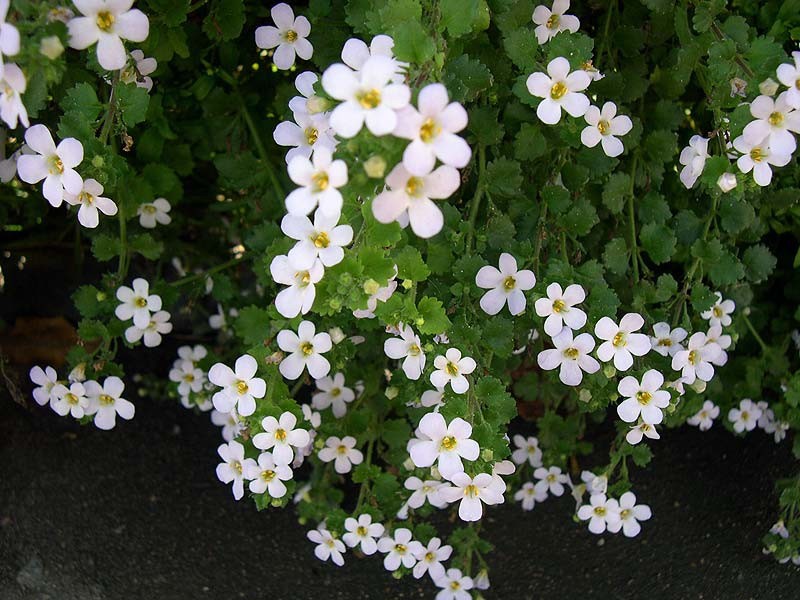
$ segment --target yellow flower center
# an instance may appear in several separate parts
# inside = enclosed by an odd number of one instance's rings
[[[723,316],[723,312],[721,308],[722,307],[716,306],[712,309],[713,314],[716,318],[720,318]]]
[[[762,149],[757,147],[751,150],[749,154],[752,160],[757,163],[763,161],[764,155]]]
[[[410,196],[414,197],[419,195],[423,188],[423,182],[421,178],[417,177],[410,177],[407,182],[405,188],[406,193]]]
[[[428,143],[433,139],[441,132],[441,128],[434,119],[428,117],[423,123],[420,128],[420,138],[423,142]]]
[[[134,301],[135,306],[140,307],[138,308],[143,308],[147,306],[147,299],[143,297],[136,297]]]
[[[556,476],[552,473],[547,475],[546,480],[551,483],[552,483],[556,480]]]
[[[432,552],[427,552],[425,555],[425,561],[430,562],[432,562],[436,557],[434,553]]]
[[[619,332],[613,337],[612,342],[613,346],[618,347],[624,347],[626,344],[626,337],[623,332]]]
[[[53,155],[50,160],[50,168],[49,170],[50,174],[61,174],[64,172],[64,168],[62,160],[56,155]]]
[[[319,134],[318,130],[313,127],[308,127],[304,132],[306,139],[308,145],[313,145],[317,142]]]
[[[652,429],[650,425],[646,423],[642,423],[640,426],[641,431],[644,432],[650,431]]]
[[[276,475],[275,471],[271,470],[266,470],[261,473],[261,479],[268,483],[272,481],[275,477]]]
[[[799,90],[800,90],[800,78],[798,78],[795,83],[795,87]]]
[[[568,88],[564,82],[560,81],[552,85],[550,92],[550,95],[552,99],[556,100],[560,99],[568,93]]]
[[[399,544],[399,543],[395,545],[395,552],[399,554],[405,554],[407,551],[407,547],[403,544]]]
[[[319,232],[314,236],[311,239],[313,243],[316,248],[327,248],[330,243],[329,237],[327,232]]]
[[[656,345],[667,347],[671,347],[672,345],[672,340],[669,338],[662,338],[658,340],[658,344]]]
[[[94,196],[86,191],[82,191],[78,196],[78,200],[83,204],[88,205],[92,205],[94,201]]]
[[[99,397],[99,401],[101,405],[107,406],[112,405],[114,402],[114,398],[111,396],[107,394],[101,394]]]
[[[105,32],[109,32],[112,28],[115,21],[115,16],[111,12],[107,11],[102,11],[97,14],[96,20],[96,24],[99,29]]]
[[[503,287],[507,290],[509,290],[509,291],[514,289],[516,285],[516,281],[514,277],[513,276],[510,276],[506,277],[503,283]]]
[[[579,356],[579,351],[577,348],[571,347],[572,348],[568,348],[563,351],[563,355],[567,358],[572,360],[576,360]]]
[[[357,535],[361,537],[365,537],[367,535],[368,531],[366,527],[362,526],[358,526],[357,530],[356,531]]]
[[[598,122],[597,127],[601,135],[607,135],[610,131],[610,125],[608,121],[603,119]]]
[[[323,191],[327,189],[329,185],[329,178],[327,173],[323,172],[318,172],[312,176],[312,187],[315,192],[319,192]]]
[[[458,375],[459,371],[458,365],[452,361],[448,361],[446,365],[445,370],[450,376],[454,377]]]
[[[741,412],[741,417],[743,421],[748,421],[749,419],[749,413],[748,411],[745,411]]]
[[[78,397],[74,394],[70,392],[68,392],[64,397],[67,402],[72,405],[77,405],[79,401]]]
[[[342,444],[340,444],[337,448],[337,453],[340,455],[345,455],[347,454],[349,449],[346,445]]]
[[[418,356],[421,352],[420,346],[415,343],[410,346],[408,350],[408,354],[412,356]]]
[[[305,287],[309,285],[311,280],[310,277],[310,273],[307,271],[296,272],[295,277],[298,281],[299,279],[299,284],[301,287]]]
[[[636,399],[641,405],[645,406],[649,404],[652,398],[652,394],[646,391],[639,391],[636,395]]]
[[[698,351],[693,350],[689,352],[688,357],[688,362],[693,365],[696,365],[699,361],[699,356],[697,352]]]
[[[335,398],[341,395],[341,389],[337,387],[338,388],[334,388],[330,391],[330,395]]]
[[[289,30],[285,32],[284,36],[286,41],[289,42],[293,42],[297,40],[299,36],[298,35],[296,31],[293,30]]]
[[[278,428],[275,432],[274,436],[276,440],[281,442],[285,441],[287,437],[287,433],[285,429],[281,428]]]
[[[479,492],[478,488],[474,484],[470,484],[464,488],[464,497],[474,498],[479,496]]]
[[[598,516],[600,517],[604,517],[606,513],[606,508],[603,506],[598,506],[596,507],[595,507],[593,512]]]
[[[631,509],[627,509],[623,509],[620,513],[620,518],[623,520],[628,519],[632,512]]]
[[[441,446],[442,448],[448,451],[452,451],[457,445],[457,439],[453,436],[446,436],[442,439]]]
[[[771,113],[768,120],[771,125],[776,127],[781,125],[784,120],[784,115],[780,112],[776,111]]]
[[[246,382],[242,380],[238,380],[236,384],[236,388],[239,395],[242,395],[248,392],[248,386]]]
[[[303,354],[307,356],[312,354],[313,352],[313,346],[314,345],[309,342],[305,342],[301,344],[300,349],[302,353]]]
[[[452,590],[459,590],[461,587],[461,585],[459,581],[452,581],[449,586]]]
[[[141,208],[142,212],[149,214],[154,214],[158,211],[157,210],[156,206],[153,204],[144,204]]]
[[[184,376],[184,380],[189,383],[193,382],[195,378],[193,374],[189,373]]]
[[[554,313],[561,313],[566,307],[566,305],[564,301],[560,299],[558,299],[554,301],[552,305],[552,309]]]
[[[243,470],[243,468],[241,462],[237,460],[236,460],[231,463],[231,467],[239,474],[241,475]]]
[[[546,22],[546,27],[549,29],[555,29],[559,24],[560,20],[560,16],[554,13],[550,16]]]
[[[363,108],[369,110],[376,108],[381,102],[381,92],[377,89],[372,89],[360,92],[356,95],[356,99]]]

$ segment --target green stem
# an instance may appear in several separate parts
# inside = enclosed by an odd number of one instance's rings
[[[749,78],[753,79],[754,74],[752,70],[744,61],[738,51],[734,58],[735,61]],[[726,36],[719,26],[715,19],[711,24],[711,29],[712,31],[719,41],[725,41]]]
[[[748,311],[746,310],[742,312],[742,316],[748,328],[755,339],[758,343],[762,350],[762,352],[768,352],[769,347],[764,341],[753,325],[748,315]]]
[[[294,397],[299,391],[303,385],[304,383],[304,378],[299,378],[292,388],[290,392],[290,396],[294,398]]]
[[[357,516],[365,500],[366,500],[370,485],[369,484],[369,478],[363,484],[362,482],[359,492],[356,508],[353,514]],[[370,438],[366,452],[366,466],[368,471],[371,464],[375,440]]]
[[[272,185],[277,195],[282,199],[285,194],[276,173],[254,121],[241,95],[239,95],[240,99],[241,112],[255,145],[260,158],[266,169]]]
[[[112,81],[112,85],[107,109],[104,118],[102,127],[99,138],[103,145],[107,144],[110,133],[113,126],[116,108],[116,99],[118,86],[120,79],[120,73],[116,72]]]
[[[467,233],[465,245],[465,252],[470,253],[473,242],[475,226],[481,202],[483,196],[485,183],[484,184],[486,165],[486,157],[485,148],[482,144],[478,149],[478,180],[475,192],[470,204],[469,227]]]
[[[631,173],[631,189],[628,198],[628,213],[631,242],[631,260],[633,268],[635,282],[638,283],[640,278],[639,267],[638,247],[635,218],[634,205],[635,182],[638,159],[638,154],[634,154]]]
[[[231,267],[241,262],[242,258],[236,258],[199,273],[198,273],[181,278],[170,283],[171,286],[180,286],[206,277],[215,273]]]
[[[120,250],[118,268],[118,278],[121,282],[124,280],[127,273],[128,265],[128,257],[127,234],[126,220],[124,206],[120,203],[118,211]]]
[[[533,260],[534,272],[539,274],[540,258],[540,254],[546,231],[546,223],[548,210],[548,206],[547,202],[542,202],[536,239]]]

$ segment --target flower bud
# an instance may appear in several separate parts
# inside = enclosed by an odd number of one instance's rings
[[[487,448],[482,450],[481,455],[482,460],[486,461],[487,462],[491,462],[493,459],[494,454],[492,449]]]
[[[330,106],[330,102],[326,99],[322,97],[314,95],[307,99],[306,104],[307,109],[310,114],[314,114],[326,111]]]
[[[404,461],[403,465],[402,465],[405,470],[411,471],[415,469],[416,467],[410,457]]]
[[[774,96],[777,92],[780,85],[772,79],[768,78],[759,84],[759,92],[764,95],[770,96]]]
[[[738,96],[745,97],[746,95],[747,82],[740,78],[736,77],[730,80],[731,91],[730,94],[731,98]]]
[[[385,393],[385,397],[386,395],[387,399],[391,400],[397,397],[399,393],[399,389],[395,386],[391,386],[386,388]]]
[[[383,178],[387,167],[386,159],[379,155],[374,155],[364,162],[363,168],[368,177],[378,179]]]
[[[85,373],[85,363],[80,363],[69,373],[68,378],[70,382],[82,382],[86,380]]]
[[[706,382],[696,378],[695,382],[690,385],[690,387],[698,393],[703,393],[707,387],[707,383]]]
[[[96,301],[98,302],[102,302],[106,300],[107,296],[105,292],[99,291],[96,294]]]
[[[365,281],[363,285],[363,289],[365,293],[371,296],[375,295],[380,289],[380,284],[375,280],[371,278]]]
[[[423,317],[419,317],[415,319],[415,324],[418,328],[423,326],[425,322],[425,320]]]
[[[412,280],[403,280],[401,285],[405,290],[409,290],[413,287],[414,283]]]
[[[587,403],[591,401],[592,397],[592,394],[590,390],[586,389],[581,389],[579,392],[579,401]]]
[[[103,157],[99,155],[96,155],[92,158],[91,163],[93,167],[98,168],[98,169],[103,167],[105,163]]]
[[[54,60],[60,56],[64,51],[64,47],[59,37],[57,36],[49,36],[42,39],[40,43],[40,53],[51,60]]]
[[[266,358],[265,361],[268,364],[278,364],[282,361],[284,357],[284,353],[281,351],[276,351]]]
[[[603,367],[603,374],[609,379],[611,379],[616,376],[617,371],[613,365],[609,363],[610,364],[605,364]]]
[[[340,327],[334,327],[328,332],[334,344],[338,344],[346,338],[344,333]]]
[[[725,193],[729,192],[737,186],[737,180],[735,174],[728,172],[724,173],[718,178],[717,183],[718,187]]]
[[[339,310],[341,307],[341,300],[337,298],[330,298],[329,302],[328,303],[331,309],[335,310]]]

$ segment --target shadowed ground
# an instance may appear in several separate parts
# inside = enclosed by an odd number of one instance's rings
[[[433,598],[433,586],[406,578],[398,583],[385,572],[378,557],[359,560],[349,553],[342,569],[318,562],[291,510],[257,512],[251,501],[234,502],[228,488],[217,482],[214,473],[219,432],[204,415],[197,415],[175,405],[138,400],[136,418],[107,433],[73,423],[37,406],[30,412],[1,396],[0,409],[0,600],[37,599],[61,600],[291,598]],[[634,472],[636,496],[653,507],[654,516],[636,541],[616,536],[596,537],[571,521],[572,499],[552,498],[529,514],[512,505],[491,509],[483,530],[497,548],[491,557],[493,586],[487,597],[613,599],[654,598],[788,599],[800,597],[800,570],[761,556],[759,539],[771,524],[777,503],[773,488],[774,477],[788,476],[794,467],[786,442],[778,448],[764,433],[751,434],[746,443],[719,429],[705,434],[687,428],[668,432],[654,446],[655,458],[649,470]]]

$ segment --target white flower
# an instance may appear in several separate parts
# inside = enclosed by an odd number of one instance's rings
[[[117,413],[121,418],[128,420],[133,419],[135,412],[135,406],[121,396],[124,391],[124,384],[121,379],[115,376],[110,376],[105,379],[102,386],[96,381],[87,381],[84,386],[86,394],[89,400],[89,404],[85,411],[86,415],[94,415],[94,423],[99,429],[110,430],[115,426]]]
[[[765,95],[761,95],[754,99],[750,105],[750,111],[755,120],[751,121],[743,130],[742,135],[746,141],[752,144],[757,144],[766,138],[770,139],[768,143],[771,151],[780,155],[790,155],[795,151],[797,146],[792,132],[800,133],[800,112],[796,111],[790,102],[788,92],[783,92],[775,99]]]
[[[8,11],[10,7],[10,0],[0,0],[0,69],[3,65],[3,56],[14,56],[20,51],[20,34],[15,26],[6,22]]]
[[[259,26],[255,32],[255,44],[262,49],[276,48],[273,58],[276,68],[283,70],[289,70],[295,62],[295,54],[304,60],[309,60],[313,54],[313,48],[310,42],[306,39],[310,33],[311,29],[310,23],[306,17],[302,16],[295,17],[292,9],[287,3],[280,3],[271,8],[271,16],[276,26]]]
[[[698,426],[701,431],[706,431],[712,427],[714,419],[718,417],[721,409],[710,400],[705,400],[701,409],[701,410],[687,419],[687,424],[694,426]]]
[[[355,71],[360,71],[371,56],[383,56],[390,59],[394,62],[394,74],[391,80],[394,83],[402,83],[405,78],[405,73],[408,63],[397,61],[393,53],[394,41],[389,35],[377,35],[372,40],[369,47],[362,40],[355,38],[348,39],[344,44],[341,56],[343,62]]]
[[[643,421],[651,425],[659,424],[663,419],[662,410],[670,405],[670,392],[661,389],[664,383],[664,376],[655,369],[649,369],[642,377],[641,382],[631,376],[624,377],[618,384],[618,391],[625,399],[617,407],[617,413],[622,420],[628,423],[636,422],[640,416]]]
[[[345,138],[352,138],[360,131],[365,122],[368,129],[376,136],[386,135],[394,130],[397,123],[397,116],[395,111],[407,105],[410,99],[410,90],[405,84],[390,83],[395,75],[396,62],[387,56],[375,55],[367,59],[359,71],[354,71],[344,64],[335,64],[327,68],[322,76],[322,87],[331,97],[343,101],[331,111],[330,122],[331,126],[338,135]]]
[[[134,0],[79,0],[73,3],[83,16],[74,18],[67,23],[70,47],[79,50],[85,49],[97,42],[97,60],[103,68],[110,71],[122,69],[125,65],[127,57],[122,39],[142,43],[149,35],[149,21],[146,15],[137,9],[131,9]]]
[[[512,452],[512,459],[516,464],[521,465],[527,462],[533,467],[538,467],[542,466],[542,451],[539,445],[537,438],[530,436],[525,438],[521,435],[515,434],[512,439],[517,449]]]
[[[444,404],[444,388],[437,388],[434,390],[425,390],[420,397],[419,405],[429,408],[433,406],[435,411]]]
[[[426,356],[422,349],[419,336],[415,334],[411,326],[400,323],[397,327],[400,329],[399,337],[391,338],[384,342],[384,353],[391,359],[397,360],[403,359],[402,369],[408,378],[414,380],[419,380],[426,363]]]
[[[442,165],[430,172],[419,175],[413,175],[399,162],[386,177],[387,188],[374,198],[372,205],[373,216],[381,223],[401,222],[401,225],[410,224],[412,231],[421,238],[429,238],[437,234],[443,228],[444,220],[441,210],[433,200],[449,198],[460,186],[460,177],[457,170],[447,165]]]
[[[624,146],[617,136],[624,136],[632,130],[632,123],[630,117],[623,115],[617,115],[617,108],[615,103],[606,101],[601,110],[594,106],[590,106],[586,111],[584,117],[589,126],[583,129],[581,133],[581,142],[590,149],[600,143],[605,154],[610,157],[616,157],[622,154],[624,150]]]
[[[583,378],[583,371],[591,374],[597,372],[600,368],[599,363],[588,354],[594,349],[595,341],[589,333],[581,333],[573,339],[573,331],[565,326],[559,334],[551,338],[555,348],[541,351],[537,357],[537,363],[543,370],[551,370],[560,367],[559,378],[565,385],[576,386],[580,384]]]
[[[38,124],[27,129],[25,133],[26,144],[38,154],[21,154],[17,160],[17,171],[20,178],[27,183],[35,184],[44,179],[42,190],[44,197],[56,208],[61,205],[65,191],[76,195],[81,192],[83,181],[74,168],[82,162],[84,153],[82,144],[76,138],[66,138],[56,146],[50,133],[46,126]]]
[[[626,537],[634,537],[640,533],[641,529],[639,521],[649,520],[652,515],[650,507],[642,504],[637,505],[635,496],[632,492],[628,491],[619,498],[617,509],[618,509],[617,519],[607,521],[607,528],[610,533],[617,533],[621,529]]]
[[[316,334],[315,325],[309,321],[302,321],[299,325],[297,334],[290,330],[283,330],[278,333],[277,340],[280,349],[289,354],[280,362],[279,369],[282,375],[288,379],[295,380],[300,376],[305,367],[313,379],[319,379],[326,376],[330,370],[330,363],[322,354],[329,351],[332,347],[330,335],[326,332]]]
[[[687,337],[688,333],[685,329],[678,327],[673,330],[667,322],[660,322],[653,325],[653,331],[654,335],[650,338],[652,349],[659,354],[663,356],[673,356],[682,349],[681,342]]]
[[[492,466],[492,487],[501,495],[505,493],[507,489],[507,486],[503,476],[509,476],[515,474],[516,468],[513,462],[508,460],[503,460],[494,463]]]
[[[49,402],[53,402],[59,397],[53,393],[54,388],[58,383],[58,378],[57,373],[54,368],[50,366],[46,366],[44,370],[38,366],[34,366],[29,373],[30,380],[38,386],[34,388],[32,394],[34,399],[41,407]]]
[[[570,72],[570,63],[565,57],[558,57],[549,62],[546,73],[534,73],[529,76],[526,83],[528,91],[534,96],[543,98],[537,108],[537,116],[543,122],[551,125],[560,122],[562,109],[574,117],[583,117],[590,105],[590,101],[585,94],[580,93],[588,87],[592,80],[588,73],[582,70]]]
[[[271,453],[266,452],[259,455],[257,462],[253,461],[245,465],[245,477],[250,480],[249,487],[250,491],[255,494],[262,494],[266,492],[273,498],[281,498],[288,492],[284,482],[292,479],[293,475],[291,468],[285,464],[277,464]]]
[[[256,434],[253,438],[253,445],[262,450],[273,449],[272,453],[277,464],[288,464],[292,462],[294,455],[293,447],[302,449],[309,444],[309,434],[306,429],[296,428],[297,419],[293,413],[287,411],[282,413],[279,419],[271,415],[264,418],[261,422],[263,432]]]
[[[118,211],[116,204],[109,198],[100,196],[103,192],[103,186],[94,179],[91,178],[84,181],[81,191],[77,194],[71,194],[65,190],[63,198],[70,205],[79,205],[78,216],[78,220],[83,227],[92,228],[98,227],[99,222],[99,216],[98,211],[108,216],[116,215]]]
[[[733,425],[733,429],[738,433],[745,431],[752,431],[756,426],[758,421],[762,414],[762,409],[749,399],[744,399],[739,402],[739,407],[730,409],[728,415],[728,419]]]
[[[552,337],[558,335],[565,325],[571,329],[577,330],[585,325],[587,317],[584,311],[573,306],[584,301],[586,296],[584,288],[577,284],[570,284],[563,292],[560,284],[553,282],[546,289],[547,297],[538,298],[535,303],[535,309],[538,316],[546,318],[544,325],[545,332]]]
[[[188,345],[179,347],[177,352],[180,359],[187,360],[195,363],[203,359],[207,356],[207,350],[203,345],[198,344],[193,347]]]
[[[148,76],[157,69],[157,60],[151,57],[145,58],[143,51],[139,49],[130,52],[131,62],[120,70],[120,80],[127,84],[133,84],[148,91],[152,89],[153,83],[152,78]]]
[[[169,372],[168,376],[171,381],[178,383],[178,394],[183,397],[189,396],[192,392],[197,393],[202,391],[206,378],[205,373],[190,360],[178,359],[175,363],[173,367]]]
[[[692,384],[697,379],[707,382],[713,378],[714,372],[712,361],[716,359],[721,349],[717,344],[708,344],[706,335],[701,332],[696,332],[688,340],[687,348],[679,350],[672,358],[672,369],[681,373],[685,383]]]
[[[388,535],[381,538],[377,544],[377,549],[386,554],[383,563],[386,570],[391,571],[396,571],[402,565],[407,568],[413,568],[417,560],[415,557],[422,549],[421,543],[412,539],[412,534],[410,530],[406,528],[398,528],[393,533],[393,537]]]
[[[240,500],[244,494],[244,483],[245,471],[251,466],[250,462],[254,463],[253,459],[244,459],[244,446],[236,441],[231,441],[218,447],[218,454],[223,461],[216,468],[216,475],[221,482],[226,484],[232,483],[233,495],[236,500]]]
[[[329,462],[334,461],[334,468],[337,473],[342,474],[348,473],[352,469],[352,465],[359,465],[363,460],[363,453],[355,448],[356,440],[353,436],[347,436],[341,438],[334,436],[329,436],[325,442],[325,447],[319,450],[318,457],[324,462]]]
[[[608,482],[608,477],[604,474],[598,475],[588,470],[586,471],[582,471],[581,476],[581,480],[585,485],[586,490],[592,495],[599,493],[605,494],[607,492]]]
[[[308,114],[304,112],[294,112],[295,123],[288,121],[280,122],[273,133],[273,138],[278,145],[292,147],[287,153],[285,159],[288,165],[296,157],[310,158],[313,153],[323,147],[331,153],[336,147],[336,141],[333,135],[333,131],[330,126],[327,114]]]
[[[418,579],[422,577],[427,571],[433,580],[437,580],[445,575],[445,570],[442,562],[448,560],[452,553],[453,548],[449,545],[442,546],[441,538],[436,537],[432,537],[428,543],[427,548],[420,543],[415,557],[418,561],[413,570],[413,576]]]
[[[522,509],[528,511],[532,510],[537,502],[543,502],[547,497],[547,493],[546,489],[539,489],[531,482],[525,482],[522,486],[514,495],[514,501],[521,501]]]
[[[385,302],[393,295],[398,285],[396,280],[397,272],[397,268],[395,264],[394,269],[394,273],[391,279],[389,279],[386,286],[378,288],[374,293],[369,296],[366,309],[358,309],[353,311],[353,315],[358,319],[367,318],[371,319],[375,317],[374,311],[376,310],[378,301]]]
[[[711,156],[708,152],[708,147],[709,139],[698,135],[693,135],[689,141],[689,145],[682,150],[679,159],[680,164],[684,166],[680,174],[680,179],[684,186],[688,189],[692,188],[704,170],[706,161]]]
[[[393,132],[394,136],[412,140],[403,153],[403,165],[413,175],[424,176],[433,170],[437,158],[445,165],[461,169],[467,165],[471,157],[471,150],[463,138],[455,135],[466,127],[468,119],[466,110],[458,102],[450,102],[447,90],[440,82],[425,86],[420,92],[418,98],[418,110],[409,105],[397,112],[397,125]]]
[[[169,214],[171,207],[170,203],[164,198],[157,198],[151,203],[142,203],[137,209],[137,213],[140,225],[145,228],[151,229],[155,228],[157,224],[168,225],[171,221]]]
[[[279,292],[275,299],[275,307],[281,315],[287,318],[293,318],[300,314],[305,314],[309,312],[314,302],[316,295],[315,284],[321,280],[324,274],[324,268],[320,260],[315,259],[308,269],[301,268],[292,262],[290,258],[284,255],[275,257],[270,264],[270,272],[273,280],[277,283],[288,286]]]
[[[338,221],[341,211],[343,200],[339,189],[348,182],[347,167],[343,160],[333,160],[331,150],[326,147],[321,147],[315,150],[312,160],[301,156],[294,157],[288,165],[288,173],[293,182],[300,186],[288,195],[285,202],[289,214],[301,216],[308,214],[317,207],[329,218]]]
[[[499,260],[499,270],[491,265],[484,266],[477,272],[475,282],[477,287],[491,290],[483,295],[480,301],[481,308],[489,315],[497,315],[507,302],[511,315],[520,315],[526,308],[526,298],[524,292],[534,287],[536,280],[534,273],[529,270],[518,270],[516,259],[510,253],[501,253]]]
[[[140,329],[145,330],[150,323],[150,311],[156,312],[162,309],[162,301],[159,295],[149,294],[149,284],[144,278],[135,278],[132,283],[132,288],[125,286],[120,286],[116,293],[116,297],[122,303],[115,308],[115,315],[122,321],[133,319],[133,324]]]
[[[475,589],[481,590],[485,590],[490,588],[490,583],[488,575],[488,571],[486,567],[483,567],[478,573],[474,581]]]
[[[239,421],[235,409],[232,409],[230,413],[225,413],[214,409],[211,413],[211,420],[213,424],[222,427],[222,436],[225,441],[229,442],[239,435],[242,429],[242,425]]]
[[[134,344],[143,338],[144,345],[149,348],[159,346],[162,340],[162,334],[166,334],[172,331],[173,325],[169,322],[170,316],[169,312],[161,310],[151,315],[148,324],[145,328],[140,328],[134,325],[126,329],[125,334],[125,338],[129,343]]]
[[[215,330],[225,330],[227,327],[226,316],[220,304],[217,304],[217,313],[210,315],[208,321],[210,327]],[[228,316],[234,317],[238,316],[238,312],[234,307],[228,310]]]
[[[82,419],[89,405],[89,401],[83,384],[79,382],[73,382],[68,388],[62,384],[58,384],[54,387],[53,392],[55,398],[51,405],[53,410],[61,416],[65,416],[69,413],[73,418]]]
[[[772,171],[771,166],[782,167],[789,163],[791,159],[791,154],[777,152],[770,147],[770,136],[755,142],[746,138],[742,135],[733,140],[733,147],[742,154],[737,160],[737,165],[742,173],[748,173],[752,171],[755,182],[761,187],[769,185],[772,179]]]
[[[345,386],[345,378],[343,373],[339,372],[332,377],[326,377],[315,380],[315,383],[319,392],[312,396],[312,406],[316,409],[323,410],[331,406],[333,414],[336,418],[341,418],[346,414],[347,408],[347,404],[351,402],[355,399],[355,394],[353,390]]]
[[[647,335],[635,332],[641,329],[644,324],[644,319],[638,313],[628,313],[623,316],[618,325],[613,322],[609,317],[602,317],[595,326],[595,334],[599,339],[606,340],[598,347],[597,355],[604,363],[613,360],[615,368],[621,371],[628,370],[633,364],[633,356],[645,356],[651,349],[651,342]]]
[[[729,172],[725,172],[718,178],[717,183],[718,186],[723,193],[727,193],[736,188],[738,183],[735,174]]]
[[[407,506],[414,509],[419,508],[424,505],[426,501],[436,508],[444,508],[448,503],[440,497],[439,492],[444,484],[443,482],[435,480],[429,480],[423,481],[413,475],[405,480],[404,487],[408,490],[413,492],[406,502]]]
[[[456,348],[451,348],[446,351],[445,356],[439,355],[434,358],[434,366],[436,370],[431,373],[430,381],[436,388],[443,388],[449,383],[453,392],[457,394],[464,394],[469,388],[469,383],[465,376],[472,373],[477,366],[475,361],[470,357],[462,357],[461,351]]]
[[[563,474],[560,468],[556,466],[552,466],[548,468],[542,467],[535,468],[534,477],[538,480],[535,486],[538,493],[549,492],[555,496],[559,496],[563,495],[565,489],[563,485],[569,483],[569,477],[565,474]]]
[[[326,561],[329,559],[338,566],[342,566],[345,563],[342,555],[346,550],[345,545],[341,540],[335,539],[329,531],[324,528],[324,524],[320,524],[317,530],[312,530],[307,533],[307,538],[317,545],[314,551],[315,556],[322,561]]]
[[[701,313],[701,318],[708,320],[711,327],[719,325],[725,327],[729,326],[732,322],[731,315],[735,309],[735,304],[731,299],[723,300],[721,292],[715,292],[717,299],[713,306],[708,310]]]
[[[289,262],[301,269],[310,269],[318,257],[322,265],[326,267],[331,267],[341,262],[344,256],[343,248],[351,243],[353,239],[353,231],[350,225],[337,225],[338,219],[319,210],[315,212],[313,224],[307,216],[286,214],[282,220],[280,229],[289,237],[298,241],[288,254]]]
[[[572,15],[565,14],[570,6],[570,0],[554,0],[551,10],[541,4],[535,8],[531,18],[537,26],[534,32],[540,46],[546,43],[559,33],[563,31],[574,33],[578,31],[580,27],[580,23],[578,18]]]
[[[630,429],[630,430],[626,435],[626,440],[629,444],[634,445],[638,444],[642,439],[645,436],[651,439],[660,439],[660,436],[654,426],[648,424],[643,421],[636,426]]]
[[[433,412],[423,416],[415,433],[416,437],[408,441],[407,449],[415,466],[422,468],[429,467],[436,463],[441,474],[446,477],[463,470],[462,458],[473,462],[478,458],[480,451],[478,443],[471,439],[472,427],[466,420],[456,417],[448,425],[441,414]]]
[[[232,408],[236,408],[238,415],[247,416],[254,414],[256,407],[255,398],[263,398],[266,393],[266,382],[262,379],[255,376],[258,368],[257,360],[248,354],[244,354],[237,359],[233,370],[223,363],[216,363],[209,369],[208,380],[215,385],[224,388],[213,395],[214,408],[222,412],[230,412]]]
[[[351,548],[361,547],[361,551],[366,555],[372,555],[378,550],[376,539],[383,535],[385,530],[383,525],[379,523],[373,523],[371,515],[364,513],[359,516],[357,521],[354,517],[348,517],[345,521],[344,525],[347,532],[342,537],[343,541]]]
[[[301,95],[290,99],[288,106],[295,116],[299,114],[310,115],[317,114],[326,101],[315,94],[314,86],[319,80],[318,75],[311,71],[306,71],[299,74],[295,79],[295,87]]]
[[[25,77],[21,69],[15,63],[7,63],[3,65],[0,61],[0,118],[12,129],[16,128],[18,121],[26,128],[30,126],[26,109],[21,99],[21,95],[25,92],[27,84]],[[3,23],[0,27],[0,51],[2,48],[2,30],[8,25]]]
[[[794,60],[794,64],[786,63],[779,65],[777,69],[777,76],[780,82],[788,88],[786,92],[788,101],[795,109],[800,109],[800,51],[796,51],[791,54]]]
[[[595,534],[601,534],[607,529],[618,528],[620,519],[619,512],[619,505],[617,501],[613,499],[607,499],[605,494],[595,494],[590,496],[590,504],[581,506],[576,513],[579,519],[589,521],[589,531]]]
[[[469,590],[473,589],[474,585],[473,579],[465,575],[458,569],[452,568],[447,570],[446,574],[441,578],[434,580],[435,585],[442,589],[436,595],[435,600],[471,600],[472,597]]]
[[[458,514],[461,519],[468,522],[480,520],[483,513],[482,504],[493,505],[503,503],[503,496],[493,484],[493,477],[486,473],[480,473],[473,478],[461,471],[448,476],[453,485],[446,485],[439,490],[440,496],[449,503],[460,502]]]

